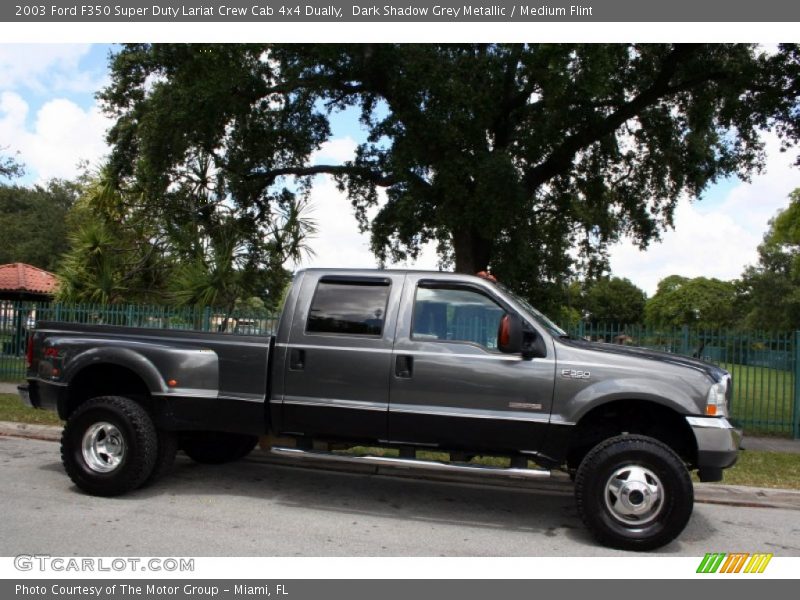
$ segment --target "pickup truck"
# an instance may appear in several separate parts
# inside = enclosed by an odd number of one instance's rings
[[[683,530],[694,508],[690,470],[697,470],[701,481],[718,481],[737,458],[741,434],[726,420],[732,382],[726,370],[700,360],[638,348],[573,339],[532,306],[490,278],[442,272],[310,269],[296,273],[273,337],[41,322],[28,343],[28,376],[19,394],[31,406],[57,411],[65,423],[60,450],[64,468],[77,487],[92,495],[124,494],[166,473],[179,449],[198,462],[220,463],[241,458],[253,450],[261,436],[270,436],[272,453],[288,456],[415,465],[481,474],[488,468],[469,461],[478,454],[508,457],[507,474],[516,477],[538,477],[560,469],[573,478],[578,513],[599,542],[619,548],[645,550],[665,545]],[[398,456],[353,456],[339,451],[344,447],[366,445],[400,450]],[[449,461],[416,461],[418,450],[445,452]]]

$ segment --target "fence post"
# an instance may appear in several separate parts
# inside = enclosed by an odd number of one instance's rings
[[[800,330],[795,331],[794,348],[794,397],[792,419],[792,437],[795,439],[800,439]]]
[[[682,334],[681,349],[680,354],[684,355],[688,355],[690,353],[689,342],[689,327],[686,325],[682,325]]]
[[[211,330],[211,307],[207,306],[203,308],[203,331],[210,332]]]

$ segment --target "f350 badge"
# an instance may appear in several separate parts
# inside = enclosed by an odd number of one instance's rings
[[[582,379],[589,379],[591,375],[589,371],[570,369],[561,369],[561,376],[565,378]]]

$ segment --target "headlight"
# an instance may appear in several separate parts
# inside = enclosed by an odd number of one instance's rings
[[[710,389],[707,396],[706,414],[710,416],[727,416],[726,391],[727,393],[727,378],[721,382],[714,384]]]

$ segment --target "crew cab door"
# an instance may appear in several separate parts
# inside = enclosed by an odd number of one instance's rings
[[[392,359],[389,417],[389,436],[391,441],[435,445],[457,449],[534,450],[541,444],[549,419],[553,394],[555,366],[551,342],[547,342],[548,357],[524,360],[519,356],[499,353],[497,336],[500,322],[505,312],[515,310],[494,292],[493,286],[408,274]]]
[[[344,438],[384,439],[387,432],[388,384],[391,368],[391,349],[403,276],[377,272],[373,274],[330,274],[307,271],[304,275],[300,294],[292,321],[288,344],[282,349],[283,371],[281,430],[287,433]]]

